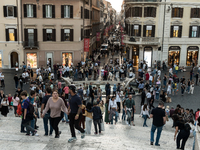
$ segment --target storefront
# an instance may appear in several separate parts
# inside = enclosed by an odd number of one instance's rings
[[[66,66],[71,66],[71,63],[73,63],[73,60],[72,53],[62,53],[62,64],[63,66],[68,65]]]
[[[142,56],[144,56],[143,60],[148,64],[148,67],[151,67],[152,66],[152,62],[153,48],[151,47],[144,47],[144,55]]]
[[[187,54],[186,58],[187,56],[186,61],[187,59],[186,64],[187,66],[191,66],[193,63],[194,62],[196,67],[197,63],[198,65],[198,61],[199,47],[197,46],[189,46],[187,49]]]
[[[38,66],[37,61],[37,53],[26,53],[26,61],[27,67],[30,63],[31,68],[37,68],[38,67],[37,64]]]
[[[137,46],[133,46],[132,52],[133,60],[133,66],[138,66],[139,62],[139,47]]]
[[[180,47],[178,46],[172,46],[170,47],[169,48],[168,63],[169,67],[170,66],[176,63],[178,66],[180,62]]]

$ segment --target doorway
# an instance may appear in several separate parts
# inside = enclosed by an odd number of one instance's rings
[[[47,58],[46,56],[47,60],[47,65],[51,67],[52,68],[53,61],[52,63],[53,59],[53,53],[47,53]]]
[[[18,57],[18,53],[14,52],[12,52],[10,56],[11,64],[11,68],[16,67],[16,62],[18,62],[19,64]]]
[[[153,51],[152,47],[145,47],[144,50],[144,60],[147,64],[149,68],[150,67],[152,66],[152,49]]]

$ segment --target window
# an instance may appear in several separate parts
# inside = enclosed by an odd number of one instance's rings
[[[182,35],[182,26],[175,25],[177,26],[171,26],[171,32],[170,37],[179,37],[179,39]]]
[[[197,29],[198,27],[197,26],[193,26],[192,29],[192,37],[197,37]]]
[[[17,17],[17,7],[15,6],[3,6],[4,11],[3,9],[4,13],[4,17]]]
[[[152,35],[152,26],[146,26],[146,37],[151,37]]]
[[[64,17],[66,18],[70,18],[70,6],[66,5],[64,8]]]
[[[132,17],[142,17],[142,7],[132,7]]]
[[[183,16],[183,8],[172,8],[172,18],[182,18]]]
[[[66,41],[70,41],[70,29],[64,29],[64,40]]]
[[[52,41],[53,39],[52,29],[46,29],[47,42],[48,41]]]
[[[144,10],[144,17],[156,17],[156,7],[145,7]]]
[[[52,18],[52,5],[47,5],[45,6],[46,8],[46,18]]]
[[[13,29],[9,28],[11,29],[6,29],[6,41],[17,41],[17,29]]]
[[[12,6],[7,6],[7,11],[8,17],[14,17],[14,7]]]
[[[27,17],[33,17],[33,5],[26,5],[27,9]]]
[[[141,25],[131,25],[131,36],[141,36]]]
[[[28,46],[32,46],[30,47],[34,46],[34,29],[28,29]]]
[[[9,29],[9,41],[15,41],[15,38],[14,29]]]
[[[199,35],[200,27],[198,26],[190,26],[189,33],[189,37],[195,38],[199,37],[200,33]]]
[[[191,8],[191,18],[200,18],[200,8]]]
[[[179,26],[174,26],[173,29],[173,37],[178,37],[179,30]]]

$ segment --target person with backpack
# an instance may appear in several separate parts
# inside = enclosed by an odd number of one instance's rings
[[[30,132],[32,132],[32,136],[38,136],[37,131],[33,128],[31,126],[31,120],[33,120],[34,114],[34,108],[29,98],[25,98],[27,97],[27,92],[25,91],[24,90],[21,94],[21,98],[22,98],[24,102],[23,103],[23,111],[22,120],[22,124],[25,128],[26,126],[27,131],[26,135],[29,136],[30,136]]]
[[[173,117],[175,125],[175,127],[176,131],[175,129],[174,142],[176,139],[176,143],[177,149],[182,149],[184,150],[185,145],[188,139],[190,134],[190,130],[191,128],[189,124],[187,123],[185,124],[183,120],[178,117],[178,115],[174,115]],[[182,140],[181,147],[180,144],[180,140]],[[179,133],[177,132],[179,131]],[[178,133],[178,136],[177,134]]]

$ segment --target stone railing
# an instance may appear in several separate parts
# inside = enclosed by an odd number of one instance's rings
[[[127,2],[162,2],[162,0],[125,0],[125,4]]]

